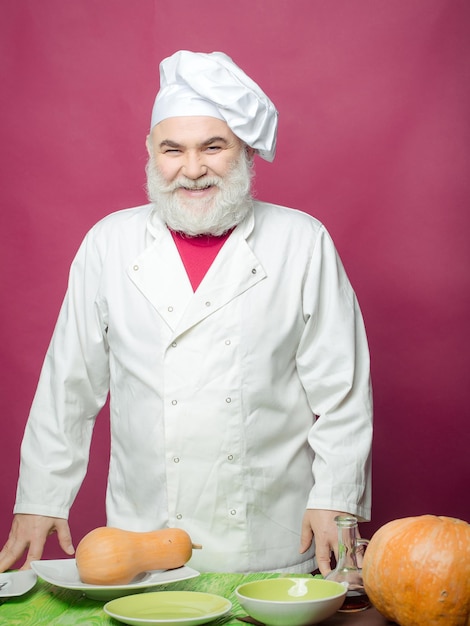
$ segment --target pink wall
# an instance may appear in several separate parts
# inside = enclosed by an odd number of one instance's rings
[[[66,284],[68,266],[85,231],[99,218],[114,210],[144,202],[144,141],[158,78],[158,60],[181,48],[226,51],[261,84],[280,109],[279,153],[273,165],[259,161],[256,187],[259,198],[299,208],[320,218],[332,233],[359,297],[370,337],[376,410],[373,521],[361,529],[366,536],[391,518],[426,513],[450,515],[470,520],[469,487],[469,244],[469,120],[470,4],[464,0],[252,0],[222,1],[114,0],[67,2],[60,0],[3,0],[0,10],[1,118],[1,280],[3,297],[1,332],[0,543],[7,537],[14,498],[20,440],[40,368]],[[88,530],[103,523],[108,429],[105,413],[97,426],[89,475],[70,515],[75,542]],[[53,539],[45,556],[58,555]]]

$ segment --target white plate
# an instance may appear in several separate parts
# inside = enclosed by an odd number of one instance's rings
[[[134,626],[152,625],[163,626],[195,626],[211,622],[228,613],[232,607],[232,603],[224,597],[208,593],[188,591],[158,591],[158,592],[135,595],[119,598],[105,604],[103,608],[106,613],[118,621]]]
[[[23,571],[9,572],[0,574],[0,585],[6,583],[0,590],[0,598],[7,597],[19,596],[24,594],[34,587],[38,578],[33,570],[25,570]]]
[[[186,566],[171,570],[157,570],[144,572],[127,585],[95,585],[83,583],[80,578],[75,559],[60,559],[58,560],[50,560],[32,561],[31,566],[35,573],[48,583],[67,589],[80,591],[90,598],[98,600],[108,600],[148,589],[159,585],[188,579],[198,576],[199,572]]]

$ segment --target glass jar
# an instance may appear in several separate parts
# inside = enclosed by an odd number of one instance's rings
[[[362,554],[369,541],[358,537],[358,523],[356,518],[351,515],[339,515],[335,519],[338,529],[338,560],[335,569],[326,576],[326,580],[331,580],[342,583],[347,583],[348,589],[344,602],[339,611],[344,612],[354,612],[366,609],[371,605],[364,588],[363,582],[362,571],[358,564],[358,555],[360,558],[359,560],[362,564]]]

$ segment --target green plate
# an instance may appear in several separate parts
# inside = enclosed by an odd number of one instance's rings
[[[106,613],[120,622],[134,626],[139,626],[149,624],[161,626],[195,626],[213,621],[229,612],[232,606],[230,601],[220,596],[207,593],[186,591],[161,591],[127,596],[113,600],[105,604],[103,608]]]

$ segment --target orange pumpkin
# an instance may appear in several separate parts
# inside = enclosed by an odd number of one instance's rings
[[[470,525],[462,520],[442,516],[425,515],[394,520],[381,527],[372,537],[365,553],[363,563],[363,577],[365,589],[372,603],[386,618],[403,626],[470,626]]]
[[[78,546],[75,555],[77,568],[82,581],[89,584],[100,585],[124,585],[132,581],[138,574],[147,570],[163,570],[181,567],[189,560],[192,554],[192,548],[200,548],[193,545],[189,536],[184,530],[176,528],[170,528],[146,532],[133,532],[110,527],[100,527],[93,530],[83,537]]]

